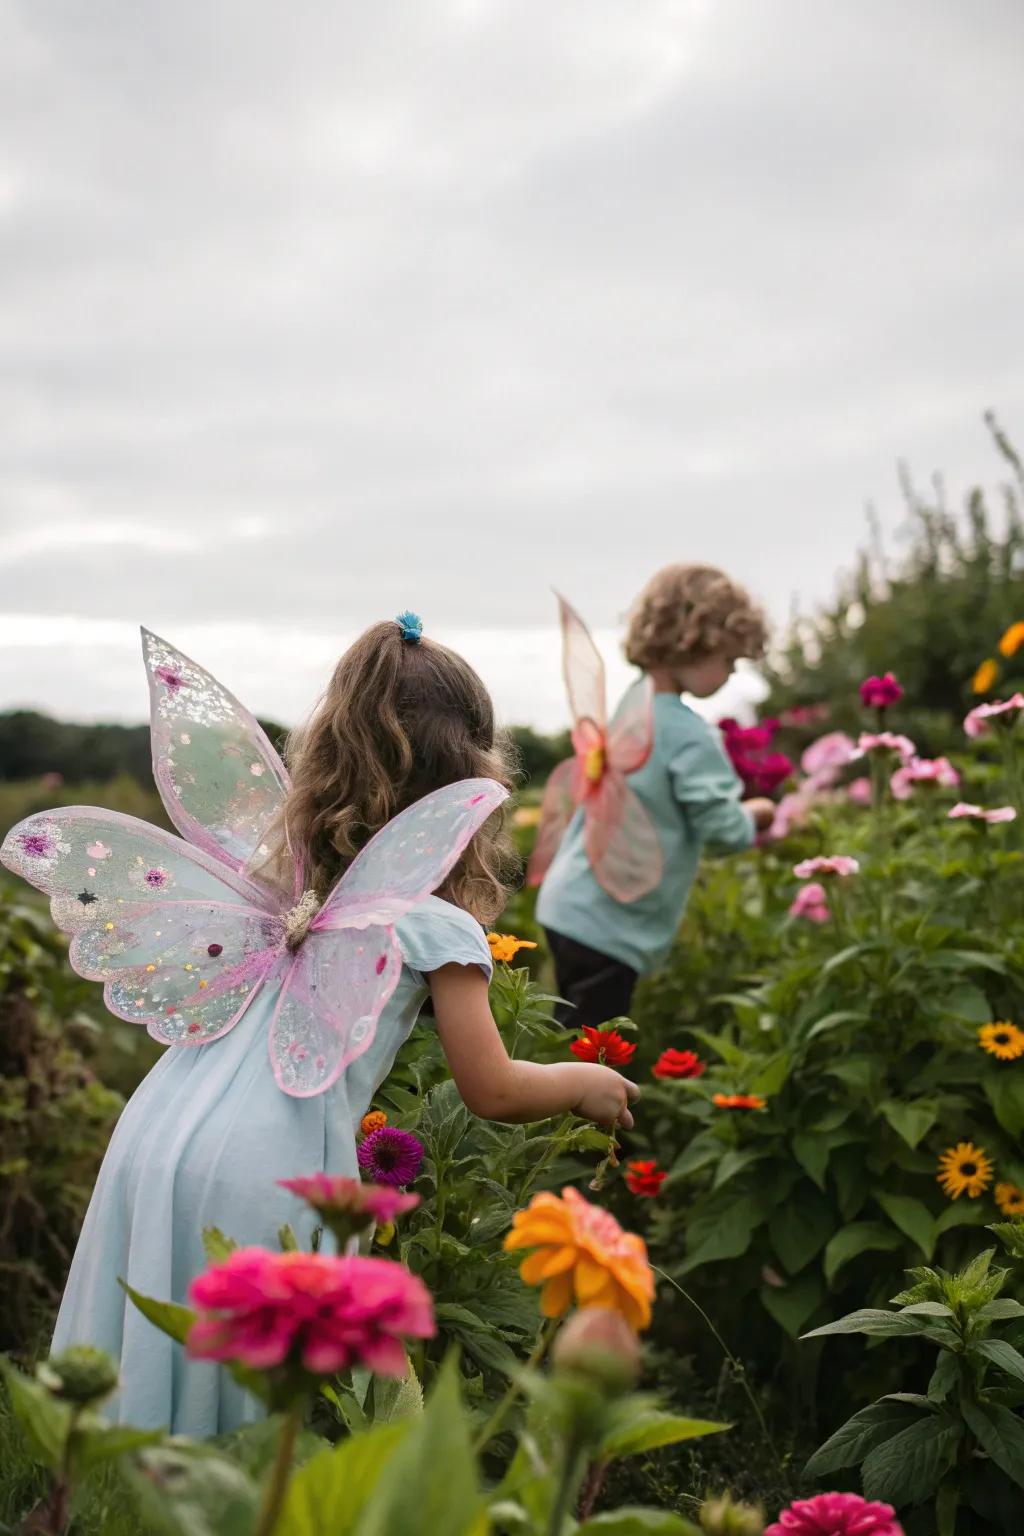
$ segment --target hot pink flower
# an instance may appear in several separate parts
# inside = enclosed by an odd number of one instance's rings
[[[793,764],[785,754],[769,751],[770,744],[780,724],[777,719],[767,719],[752,727],[741,727],[734,719],[725,719],[719,723],[726,751],[748,794],[768,795],[789,777],[793,770]]]
[[[795,918],[801,918],[817,923],[829,922],[831,916],[824,887],[819,882],[811,882],[800,888],[789,909],[789,915]]]
[[[189,1301],[201,1313],[188,1334],[188,1352],[196,1358],[239,1362],[259,1371],[296,1364],[315,1374],[332,1374],[357,1364],[383,1375],[405,1376],[406,1360],[402,1338],[428,1338],[436,1332],[430,1295],[423,1283],[399,1264],[375,1258],[329,1256],[295,1251],[276,1254],[257,1247],[237,1250],[196,1278],[189,1288]]]
[[[990,824],[994,824],[1010,822],[1016,819],[1017,813],[1013,807],[1007,806],[986,810],[979,806],[969,803],[960,802],[947,812],[948,819],[971,819]]]
[[[896,753],[904,764],[916,756],[916,745],[905,736],[886,731],[876,733],[861,733],[857,743],[858,755],[864,755],[874,752],[886,751]]]
[[[812,879],[815,875],[846,877],[857,873],[860,867],[858,860],[849,856],[839,855],[827,857],[817,857],[805,860],[795,866],[793,872],[798,879]]]
[[[872,798],[872,788],[870,779],[863,776],[850,782],[847,788],[847,795],[853,803],[865,806],[870,805]]]
[[[1018,692],[1008,700],[981,704],[969,712],[964,721],[964,729],[969,738],[978,738],[988,733],[991,723],[1011,727],[1015,724],[1020,714],[1024,709],[1024,694]]]
[[[767,1528],[763,1536],[904,1536],[902,1526],[896,1521],[894,1508],[887,1504],[866,1501],[859,1495],[851,1493],[826,1493],[804,1500],[797,1500],[781,1513],[778,1521]]]
[[[822,736],[808,746],[801,757],[801,768],[818,785],[830,784],[837,778],[841,770],[858,756],[858,751],[852,739],[844,731],[834,731]]]
[[[936,787],[954,787],[960,783],[960,776],[945,757],[933,760],[915,759],[897,769],[890,780],[891,791],[895,799],[906,800],[910,798],[916,785]]]
[[[898,702],[904,696],[904,691],[892,672],[888,672],[882,676],[870,676],[860,686],[860,694],[862,702],[866,707],[884,709]]]
[[[420,1196],[410,1193],[403,1193],[393,1187],[364,1183],[356,1179],[318,1173],[314,1175],[276,1181],[282,1186],[306,1201],[313,1208],[325,1214],[344,1214],[356,1219],[363,1218],[361,1224],[364,1228],[374,1222],[384,1225],[420,1205]]]

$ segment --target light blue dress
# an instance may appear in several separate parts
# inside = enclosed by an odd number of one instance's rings
[[[671,950],[704,849],[734,853],[750,847],[755,833],[751,816],[741,805],[742,787],[723,749],[719,734],[674,694],[658,692],[654,698],[654,746],[648,761],[627,779],[630,787],[643,802],[657,829],[664,853],[664,877],[654,889],[633,903],[623,904],[610,897],[595,880],[584,846],[582,810],[576,811],[538,893],[536,919],[546,928],[624,963],[643,975],[661,966]]]
[[[120,1275],[143,1294],[184,1304],[190,1280],[206,1267],[201,1235],[204,1227],[215,1226],[244,1246],[261,1245],[277,1251],[280,1226],[290,1222],[302,1245],[308,1247],[316,1216],[275,1180],[323,1171],[357,1177],[356,1128],[413,1027],[428,993],[425,974],[447,963],[478,964],[490,978],[492,961],[482,929],[465,911],[432,896],[395,924],[404,962],[397,987],[382,1013],[373,1042],[326,1093],[313,1098],[291,1098],[277,1087],[268,1058],[267,1035],[277,988],[268,988],[227,1035],[200,1047],[170,1046],[136,1090],[118,1121],[100,1171],[73,1260],[52,1343],[55,1352],[78,1342],[96,1345],[120,1360],[121,1387],[106,1411],[121,1422],[204,1438],[261,1418],[264,1409],[213,1362],[194,1361],[138,1312],[117,1283]]]

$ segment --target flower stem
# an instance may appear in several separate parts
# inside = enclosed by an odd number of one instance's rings
[[[710,1317],[693,1297],[674,1279],[656,1265],[652,1265],[652,1270],[676,1289],[701,1317],[719,1346],[740,1383],[755,1416],[765,1442],[775,1463],[780,1478],[785,1479],[785,1471],[759,1404],[747,1378],[744,1366],[734,1355],[718,1331]]]
[[[518,1380],[512,1380],[474,1444],[474,1455],[479,1456],[500,1431],[510,1409],[521,1393],[521,1388]],[[526,1370],[535,1369],[543,1359],[558,1327],[560,1318],[547,1318],[544,1323],[536,1344],[526,1364]]]
[[[285,1417],[278,1441],[274,1464],[264,1494],[258,1521],[254,1536],[272,1536],[280,1514],[291,1471],[293,1456],[302,1417],[302,1405],[300,1401],[290,1409]]]
[[[584,1457],[582,1448],[577,1439],[572,1438],[565,1447],[563,1464],[557,1493],[551,1508],[548,1530],[548,1536],[562,1536],[563,1527],[571,1509],[584,1467]]]

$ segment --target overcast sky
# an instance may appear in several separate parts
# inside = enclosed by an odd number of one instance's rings
[[[665,561],[717,561],[754,588],[777,618],[826,596],[860,538],[868,499],[892,528],[902,519],[893,466],[905,457],[922,480],[941,468],[952,490],[1001,474],[979,419],[989,405],[1024,440],[1024,5],[1002,0],[376,0],[174,0],[0,0],[0,708],[26,704],[74,718],[141,718],[146,700],[134,626],[143,621],[210,665],[256,710],[289,721],[303,714],[339,650],[364,624],[410,605],[481,667],[505,716],[554,727],[564,719],[549,587],[561,587],[614,647],[616,626],[639,585]]]

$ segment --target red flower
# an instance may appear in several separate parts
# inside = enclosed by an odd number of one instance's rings
[[[763,1110],[766,1106],[766,1100],[759,1095],[747,1094],[714,1094],[712,1102],[716,1107],[726,1109],[749,1110]]]
[[[691,1079],[699,1077],[706,1071],[706,1065],[693,1051],[687,1050],[682,1051],[670,1048],[662,1052],[652,1070],[654,1077],[664,1079]]]
[[[903,697],[904,691],[892,672],[888,672],[882,676],[870,676],[860,686],[860,694],[862,702],[866,707],[884,709],[896,703]]]
[[[655,1197],[660,1193],[661,1185],[668,1176],[666,1171],[659,1170],[654,1159],[628,1162],[625,1178],[627,1186],[631,1193],[643,1197]]]
[[[637,1045],[628,1042],[615,1030],[602,1030],[592,1026],[583,1026],[581,1038],[571,1043],[570,1050],[579,1060],[617,1066],[625,1065],[632,1059]]]

